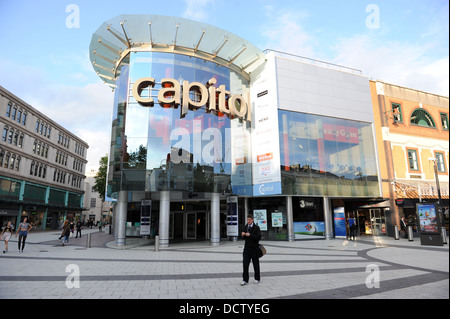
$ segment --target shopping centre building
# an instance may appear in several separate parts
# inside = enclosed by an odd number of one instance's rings
[[[357,70],[272,51],[261,51],[249,42],[229,32],[207,24],[179,18],[154,15],[121,15],[102,24],[93,35],[90,47],[90,56],[93,67],[100,78],[115,91],[109,161],[107,196],[116,201],[114,208],[114,231],[117,245],[124,245],[127,236],[158,235],[162,248],[177,240],[204,239],[215,245],[228,238],[236,238],[247,214],[253,214],[262,231],[263,240],[288,240],[345,236],[345,218],[363,214],[365,220],[373,221],[372,229],[381,231],[384,216],[375,216],[374,210],[360,208],[383,201],[380,177],[369,79]]]

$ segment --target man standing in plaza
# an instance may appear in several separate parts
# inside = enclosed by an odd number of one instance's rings
[[[241,232],[242,237],[245,241],[243,253],[243,280],[241,286],[248,284],[249,280],[249,268],[250,260],[252,261],[255,274],[255,283],[260,283],[260,270],[259,259],[260,255],[259,248],[259,241],[261,237],[260,227],[254,223],[253,215],[248,215],[247,219],[247,223],[244,227],[242,234]]]

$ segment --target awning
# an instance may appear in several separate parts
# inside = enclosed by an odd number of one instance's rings
[[[425,181],[417,181],[419,182],[411,181],[394,181],[394,186],[395,198],[414,199],[438,199],[437,186],[435,182]],[[441,199],[449,199],[449,186],[448,182],[440,182]]]
[[[390,206],[390,200],[385,200],[385,201],[378,203],[371,204],[360,206],[360,208],[389,208]]]

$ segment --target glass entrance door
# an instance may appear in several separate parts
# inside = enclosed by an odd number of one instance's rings
[[[186,213],[186,239],[196,239],[196,230],[197,222],[196,213],[194,212],[190,212]]]
[[[386,235],[385,218],[384,213],[379,209],[371,209],[369,210],[370,214],[370,220],[372,228],[372,234],[377,235]]]

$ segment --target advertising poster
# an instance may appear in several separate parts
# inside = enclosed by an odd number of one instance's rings
[[[443,239],[441,233],[440,225],[440,221],[438,216],[437,203],[416,203],[416,209],[417,219],[419,223],[420,239],[421,245],[440,246],[444,245]]]
[[[253,210],[254,222],[259,226],[261,231],[266,231],[268,230],[267,221],[267,212],[264,208],[263,210]]]
[[[283,216],[282,212],[276,212],[272,213],[272,227],[283,227]]]
[[[321,221],[317,222],[318,221],[312,221],[308,222],[293,222],[295,239],[307,239],[312,237],[310,236],[314,236],[320,238],[325,238],[325,222]]]
[[[227,228],[227,236],[232,237],[238,237],[239,235],[238,214],[238,196],[228,196],[227,199],[227,214],[226,218]]]
[[[338,208],[334,208],[334,217],[335,233],[335,237],[346,237],[346,233],[345,216],[345,212],[344,207],[336,207]]]
[[[434,204],[417,204],[418,215],[419,217],[419,222],[420,232],[423,233],[427,233],[438,234],[439,232],[439,227],[437,217],[436,209]]]

